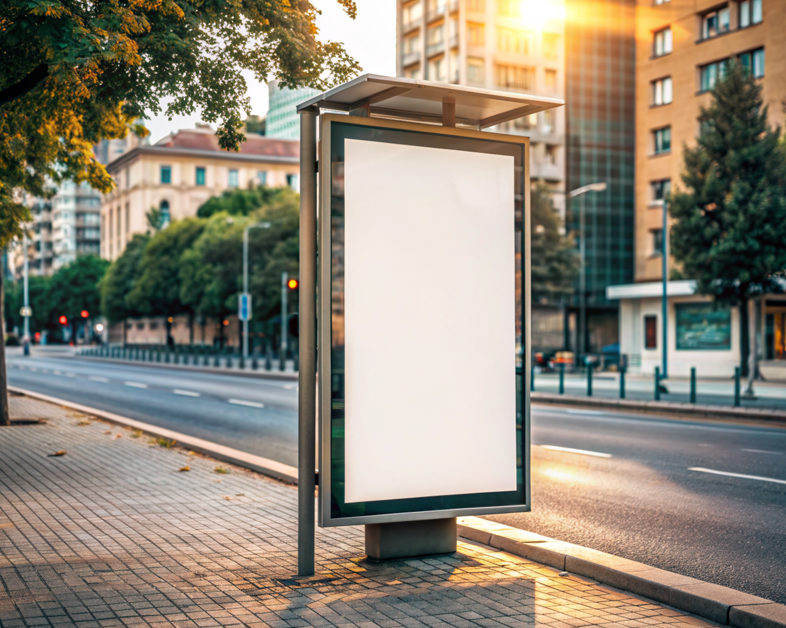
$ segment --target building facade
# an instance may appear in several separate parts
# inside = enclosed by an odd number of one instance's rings
[[[269,107],[265,122],[265,137],[295,140],[299,139],[300,123],[296,108],[299,103],[321,92],[310,88],[299,88],[294,90],[280,87],[277,80],[268,81],[269,95]]]
[[[238,152],[221,150],[212,128],[199,124],[196,129],[178,131],[149,146],[138,146],[122,154],[106,167],[116,182],[116,189],[103,197],[101,207],[101,256],[110,260],[117,259],[134,234],[148,231],[147,214],[153,207],[160,211],[163,222],[195,216],[199,207],[211,197],[233,188],[245,188],[257,185],[298,187],[299,163],[299,142],[275,139],[249,134]]]
[[[568,0],[566,4],[566,47],[567,189],[572,190],[594,183],[606,183],[607,191],[586,193],[572,200],[568,209],[568,227],[579,245],[584,237],[583,294],[579,277],[576,282],[566,329],[572,338],[565,343],[580,354],[595,353],[618,342],[618,306],[605,295],[607,286],[633,281],[634,241],[634,173],[635,17],[635,0]],[[584,211],[584,233],[580,228]],[[583,311],[584,322],[579,321]]]
[[[638,0],[636,11],[636,229],[635,284],[617,286],[608,293],[620,302],[623,353],[629,354],[631,369],[651,373],[660,362],[662,327],[659,298],[657,308],[640,294],[646,284],[661,295],[664,200],[673,188],[681,186],[684,146],[693,146],[699,132],[699,108],[709,102],[709,93],[730,59],[737,58],[763,86],[762,96],[772,125],[784,125],[782,104],[786,98],[786,41],[781,30],[786,24],[786,2],[779,0],[659,0]],[[709,308],[708,299],[693,294],[692,284],[668,282],[669,374],[687,375],[691,366],[699,367],[699,374],[729,376],[740,363],[740,348],[747,340],[739,330],[739,312]],[[772,296],[757,304],[754,314],[758,328],[757,350],[762,360],[786,360],[786,299]],[[762,370],[781,368],[775,362]]]

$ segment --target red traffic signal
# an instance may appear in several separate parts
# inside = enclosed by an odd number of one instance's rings
[[[289,279],[288,284],[287,282],[288,288],[293,290],[298,288],[299,283],[297,279]]]
[[[80,312],[82,318],[88,318],[89,314],[90,313],[86,310],[82,310],[81,313]]]
[[[61,315],[58,320],[61,325],[66,325],[67,323],[67,318],[65,315]]]

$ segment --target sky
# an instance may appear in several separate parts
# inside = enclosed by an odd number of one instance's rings
[[[357,0],[358,11],[357,20],[352,20],[346,15],[336,0],[310,0],[322,13],[317,20],[320,41],[338,41],[343,42],[348,53],[357,60],[363,69],[363,73],[371,73],[395,76],[395,49],[396,41],[395,0]],[[151,131],[150,142],[154,143],[174,130],[193,127],[201,119],[198,111],[190,116],[174,116],[171,121],[163,113],[148,120],[146,126]],[[253,114],[264,115],[268,107],[268,92],[266,84],[257,82],[250,73],[244,75],[248,84]]]

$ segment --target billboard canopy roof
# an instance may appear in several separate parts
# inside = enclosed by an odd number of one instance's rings
[[[564,100],[509,92],[502,92],[457,85],[412,79],[366,74],[306,100],[297,106],[298,112],[315,108],[350,112],[365,109],[371,116],[442,124],[444,104],[455,104],[455,123],[476,128],[484,128],[564,105]]]

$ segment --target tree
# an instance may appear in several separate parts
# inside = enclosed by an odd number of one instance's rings
[[[125,302],[127,307],[144,316],[164,316],[167,320],[167,344],[172,345],[170,317],[186,312],[192,317],[194,310],[180,299],[180,260],[184,252],[189,249],[200,236],[205,226],[204,221],[197,218],[189,218],[182,220],[174,221],[153,236],[145,247],[139,263],[139,276],[128,295]]]
[[[28,281],[28,289],[29,301],[32,311],[30,322],[31,332],[37,332],[52,331],[56,329],[55,320],[53,313],[53,304],[50,297],[51,283],[51,277],[35,275],[30,275]],[[23,294],[23,283],[19,281],[7,285],[5,293],[6,303],[5,320],[9,327],[16,326],[20,328],[23,324],[23,318],[19,312],[24,303]]]
[[[531,188],[531,224],[532,228],[531,243],[531,281],[533,302],[544,300],[561,300],[573,291],[573,284],[579,270],[579,262],[574,243],[564,235],[563,223],[553,204],[550,190],[545,185],[536,185]]]
[[[359,65],[345,53],[342,44],[319,41],[315,22],[318,12],[308,0],[247,0],[243,2],[193,2],[189,0],[163,0],[159,2],[80,2],[76,0],[6,0],[0,4],[0,241],[20,236],[20,225],[30,218],[18,191],[45,197],[49,183],[55,185],[64,180],[85,181],[104,193],[114,186],[105,168],[94,159],[91,146],[102,139],[124,137],[131,127],[143,137],[148,132],[136,122],[150,112],[159,114],[165,101],[167,115],[187,114],[200,110],[203,121],[219,124],[217,132],[221,148],[237,150],[244,137],[241,131],[244,113],[250,113],[244,71],[251,71],[258,81],[276,77],[284,87],[310,86],[321,90],[348,79],[359,71]],[[354,0],[337,0],[354,19],[356,11]]]
[[[82,311],[87,311],[90,316],[97,316],[100,306],[100,299],[99,284],[109,266],[109,262],[94,255],[84,255],[57,270],[52,277],[48,298],[54,309],[53,315],[57,317],[65,315],[68,319],[71,330],[71,338],[76,338],[77,323],[83,320]]]
[[[263,207],[281,202],[285,199],[291,198],[292,190],[285,187],[272,188],[261,185],[256,187],[244,190],[242,189],[226,190],[221,195],[212,197],[200,206],[197,211],[197,217],[208,218],[218,213],[223,212],[231,216],[247,216]]]
[[[670,247],[685,276],[695,279],[699,293],[713,296],[716,302],[739,307],[743,342],[740,356],[743,372],[748,371],[750,392],[755,374],[755,343],[745,343],[746,339],[755,338],[755,322],[748,312],[755,298],[768,293],[780,291],[779,277],[783,277],[786,264],[786,154],[779,142],[780,129],[770,127],[767,121],[768,108],[762,105],[761,88],[747,70],[734,60],[712,91],[709,105],[701,109],[700,121],[701,131],[694,148],[685,148],[682,180],[686,189],[673,195],[669,211],[675,222],[671,230]]]
[[[129,305],[128,295],[132,292],[141,270],[141,263],[146,246],[150,240],[150,236],[141,234],[135,234],[124,250],[120,257],[111,264],[99,286],[101,297],[101,311],[110,323],[125,322],[126,319],[138,316],[139,312]],[[123,327],[125,339],[125,323]]]

